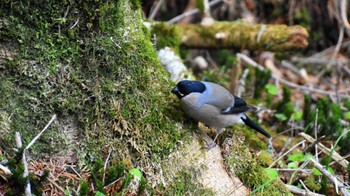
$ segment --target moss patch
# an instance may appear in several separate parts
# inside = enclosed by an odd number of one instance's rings
[[[181,40],[177,27],[173,25],[169,25],[165,23],[157,23],[152,25],[152,30],[151,34],[153,35],[153,34],[157,35],[157,46],[160,50],[161,49],[165,47],[170,47],[178,49],[180,45]]]
[[[262,166],[260,166],[256,160],[249,151],[249,149],[244,146],[245,141],[242,139],[233,138],[234,144],[230,139],[226,139],[226,143],[222,144],[230,148],[230,150],[224,157],[226,165],[228,165],[228,170],[232,175],[236,175],[240,179],[241,179],[244,185],[248,187],[253,191],[256,189],[260,189],[253,193],[256,195],[290,195],[290,192],[286,188],[283,182],[278,178],[268,182],[269,177]],[[233,137],[239,137],[238,135]]]

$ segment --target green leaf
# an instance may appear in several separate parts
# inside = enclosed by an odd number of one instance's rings
[[[301,162],[305,161],[305,155],[302,153],[294,153],[296,154],[292,154],[288,155],[289,160],[293,161],[297,161]]]
[[[279,114],[275,114],[275,117],[278,119],[283,121],[288,119],[287,116],[281,113],[277,113]]]
[[[327,171],[333,175],[334,175],[334,171],[331,167],[327,167]]]
[[[312,173],[313,171],[314,175],[319,176],[321,175],[321,173],[318,169],[314,168],[312,168]]]
[[[267,89],[268,94],[275,95],[279,94],[278,93],[278,89],[275,85],[267,84],[265,86],[266,91]]]
[[[301,120],[303,115],[304,114],[300,111],[296,111],[298,112],[294,112],[291,117],[293,120]]]
[[[141,179],[142,178],[142,174],[140,170],[136,168],[134,168],[130,170],[129,173],[130,174],[137,177],[137,178]]]
[[[270,168],[266,168],[264,169],[266,173],[269,177],[269,179],[274,179],[278,177],[278,172],[274,169]]]
[[[105,196],[105,194],[99,191],[96,191],[95,196]]]
[[[298,168],[297,162],[292,162],[288,163],[287,167],[290,168],[296,168],[294,169]]]
[[[305,156],[305,160],[310,160],[311,158],[315,158],[311,153],[307,153]]]
[[[64,195],[67,196],[71,195],[70,191],[66,189],[64,191]]]
[[[350,112],[346,112],[345,115],[345,119],[350,120]]]

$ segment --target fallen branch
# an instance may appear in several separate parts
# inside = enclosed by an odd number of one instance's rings
[[[300,195],[315,196],[325,196],[322,194],[320,194],[309,191],[302,189],[301,189],[297,187],[292,185],[286,184],[286,186],[289,190],[290,192]]]
[[[22,156],[22,162],[24,169],[23,174],[23,178],[28,178],[26,179],[25,190],[24,195],[26,196],[30,196],[32,195],[31,191],[31,187],[30,182],[28,176],[29,175],[28,164],[26,160],[26,151],[24,148]],[[16,144],[18,149],[22,148],[22,140],[19,132],[16,132],[15,135]]]
[[[350,196],[350,194],[347,189],[342,182],[338,181],[337,178],[330,173],[319,163],[313,159],[309,159],[314,163],[314,166],[330,180],[334,185],[336,189],[337,194],[339,194],[338,191],[339,187],[343,196]]]
[[[242,48],[252,50],[285,51],[288,50],[293,50],[305,48],[308,44],[307,40],[308,34],[304,28],[300,26],[273,25],[241,23],[235,22],[217,22],[217,21],[208,26],[197,24],[180,24],[176,26],[181,36],[181,46],[188,48],[203,48],[207,49],[228,48]]]
[[[336,161],[340,163],[339,164],[345,168],[348,168],[349,162],[340,155],[337,152],[333,151],[331,158]],[[313,137],[303,132],[301,132],[298,134],[309,142],[311,143],[315,143],[317,141]],[[332,150],[328,148],[321,143],[319,143],[318,146],[319,149],[323,152],[328,155],[330,155]]]

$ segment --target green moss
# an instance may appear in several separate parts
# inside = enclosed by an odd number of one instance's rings
[[[199,171],[195,172],[194,171],[199,169],[193,168],[189,168],[189,172],[184,171],[180,173],[179,174],[174,180],[174,183],[166,190],[166,194],[169,195],[189,195],[193,194],[207,196],[215,194],[209,189],[203,187],[203,185],[196,183],[197,181],[197,177],[193,174],[197,173],[201,173]]]
[[[257,162],[252,156],[248,149],[243,144],[239,143],[234,143],[230,148],[229,154],[224,157],[226,165],[228,165],[228,170],[232,175],[236,175],[243,183],[246,186],[252,190],[257,189],[254,195],[291,195],[289,191],[286,188],[283,182],[282,182],[277,178],[271,181],[268,181],[269,177],[265,172],[263,168]]]
[[[260,152],[258,156],[258,160],[259,164],[266,167],[270,166],[273,162],[274,161],[270,154],[266,151],[264,150]]]
[[[205,9],[204,0],[196,0],[196,8],[199,9],[200,12],[203,13],[204,13]]]
[[[157,35],[157,48],[160,49],[164,48],[165,47],[179,48],[181,40],[178,29],[177,28],[175,25],[170,25],[160,22],[162,23],[153,24],[151,34],[154,35],[154,34]]]
[[[267,147],[266,143],[261,139],[260,139],[258,134],[261,134],[256,132],[256,131],[249,128],[245,126],[239,125],[235,125],[234,124],[233,129],[237,130],[241,130],[243,133],[246,139],[246,140],[245,144],[251,148],[257,150],[266,149]]]
[[[130,0],[130,2],[134,10],[141,9],[141,3],[143,3],[139,0]]]

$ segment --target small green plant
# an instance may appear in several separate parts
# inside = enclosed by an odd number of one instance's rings
[[[291,91],[289,88],[285,87],[283,87],[283,96],[282,100],[279,101],[271,107],[274,109],[276,109],[278,114],[283,114],[285,118],[281,119],[282,118],[278,118],[283,121],[285,126],[287,122],[292,116],[295,112],[294,105],[291,101],[290,99],[291,95]]]
[[[300,111],[296,111],[291,115],[291,119],[292,119],[296,121],[302,120],[303,114],[304,113]]]
[[[254,68],[254,71],[249,71],[251,72],[255,72],[255,79],[256,77],[255,84],[252,86],[255,86],[254,97],[256,99],[260,99],[262,94],[263,94],[263,91],[266,90],[266,85],[270,79],[271,77],[271,71],[262,71],[257,68]],[[270,99],[270,104],[267,102],[268,107],[271,104],[271,100]],[[274,90],[271,91],[274,92]],[[271,99],[271,97],[269,98]]]
[[[278,178],[278,172],[274,169],[269,168],[265,168],[264,171],[268,177],[268,180],[263,183],[263,184],[259,186],[255,189],[253,190],[251,194],[253,195],[257,192],[262,189],[267,185],[271,183],[273,181]]]
[[[266,84],[265,86],[265,90],[266,89],[268,94],[273,95],[278,95],[278,90],[277,86],[270,84]]]
[[[123,185],[123,189],[126,189],[127,187],[133,179],[139,183],[138,192],[142,191],[145,187],[146,180],[145,179],[143,176],[141,171],[137,168],[132,168],[134,169],[130,169],[125,180]]]
[[[280,120],[283,121],[287,120],[288,119],[287,116],[282,113],[278,113],[274,115],[276,116],[275,117]]]
[[[289,168],[293,168],[297,169],[299,167],[300,163],[303,163],[304,162],[311,157],[312,157],[312,155],[308,153],[309,154],[304,154],[300,152],[297,153],[288,155],[288,158],[290,162],[289,161],[288,166]]]
[[[31,185],[32,189],[32,192],[36,195],[40,195],[42,194],[41,185],[46,182],[47,179],[49,175],[50,170],[45,170],[43,174],[41,175],[35,175],[31,173],[26,177],[23,177],[24,170],[24,166],[22,162],[23,149],[20,149],[16,152],[10,152],[12,158],[8,159],[8,163],[4,166],[6,166],[11,170],[12,174],[12,175],[8,180],[7,182],[10,188],[10,190],[6,190],[6,195],[21,195],[24,193],[24,189],[26,185],[28,180]]]

